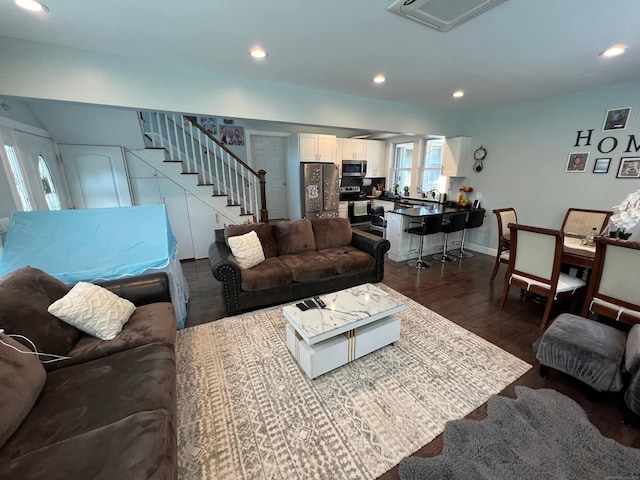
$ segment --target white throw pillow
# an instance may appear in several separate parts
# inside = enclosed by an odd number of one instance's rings
[[[111,340],[121,331],[123,326],[134,312],[136,307],[133,303],[100,286],[85,282],[78,282],[66,295],[49,306],[48,312],[84,332],[103,340]]]
[[[260,241],[255,231],[252,231],[246,234],[230,237],[227,240],[234,256],[239,265],[240,269],[245,270],[253,267],[261,263],[265,260],[264,252]]]

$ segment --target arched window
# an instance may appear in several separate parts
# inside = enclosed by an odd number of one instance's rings
[[[43,155],[38,155],[38,163],[39,173],[43,188],[46,200],[49,210],[60,210],[61,208],[59,198],[49,169]]]

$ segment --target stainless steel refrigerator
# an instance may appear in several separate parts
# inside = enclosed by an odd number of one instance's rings
[[[339,169],[338,165],[330,163],[301,163],[302,175],[302,199],[303,203],[302,208],[304,217],[309,219],[330,217],[337,218],[339,215]]]

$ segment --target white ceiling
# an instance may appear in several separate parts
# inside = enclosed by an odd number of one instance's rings
[[[51,12],[38,16],[16,8],[11,0],[0,1],[0,35],[128,57],[186,65],[249,77],[441,109],[482,109],[640,79],[640,0],[509,0],[444,34],[385,10],[394,0],[248,0],[241,1],[187,0],[106,0],[44,0]],[[607,60],[597,55],[606,48],[621,43],[630,47],[626,55]],[[269,51],[269,57],[260,63],[249,58],[248,49],[260,44]],[[385,73],[388,82],[380,87],[370,82],[375,73]],[[450,97],[455,89],[464,89],[467,95],[459,101]]]

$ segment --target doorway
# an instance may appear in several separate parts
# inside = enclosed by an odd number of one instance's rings
[[[249,132],[248,139],[251,164],[256,171],[262,169],[266,171],[266,193],[267,207],[270,220],[288,218],[287,197],[286,157],[287,139],[285,135],[276,133],[257,133]]]

